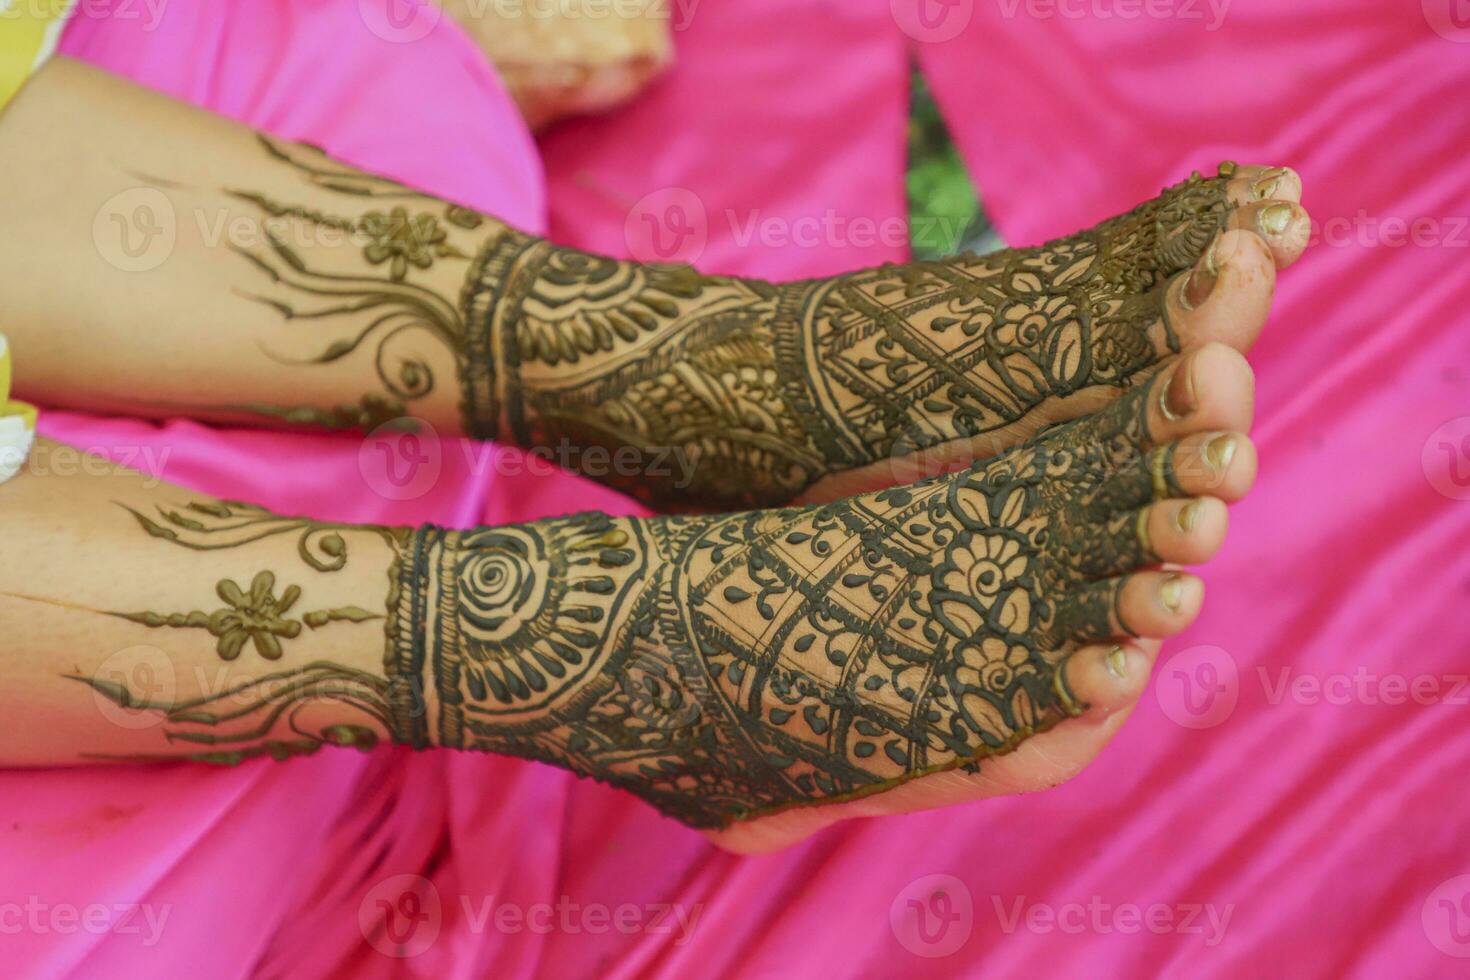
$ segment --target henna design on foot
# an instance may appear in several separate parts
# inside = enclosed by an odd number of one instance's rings
[[[686,267],[625,262],[560,247],[332,161],[318,150],[260,138],[266,151],[312,186],[342,198],[336,214],[239,189],[230,193],[269,220],[298,222],[346,235],[362,247],[357,269],[324,268],[274,234],[263,248],[240,251],[271,282],[274,294],[254,296],[288,319],[325,332],[319,353],[291,364],[324,364],[361,354],[371,354],[383,389],[329,410],[254,405],[235,408],[287,421],[336,427],[378,424],[404,415],[437,388],[433,370],[403,341],[409,334],[430,338],[452,351],[460,374],[462,423],[469,434],[537,449],[566,442],[647,460],[678,453],[686,479],[655,475],[647,465],[626,467],[607,481],[665,509],[758,507],[785,504],[823,477],[1007,428],[1049,400],[1098,386],[1124,387],[1179,345],[1164,302],[1169,279],[1198,260],[1224,227],[1233,207],[1224,187],[1234,165],[1207,179],[1197,174],[1133,211],[1070,238],[1036,247],[874,269],[826,280],[785,283],[702,275]],[[447,263],[464,265],[463,285],[457,298],[427,280]]]
[[[1056,428],[1008,454],[953,476],[822,506],[719,516],[626,520],[593,513],[471,533],[425,528],[401,540],[387,659],[398,742],[498,752],[552,763],[629,790],[694,827],[715,827],[787,808],[856,798],[931,772],[973,765],[1083,710],[1066,688],[1061,665],[1082,643],[1126,632],[1117,607],[1125,574],[1155,562],[1135,512],[1155,498],[1151,458],[1170,449],[1147,452],[1146,391],[1137,388],[1102,414]]]

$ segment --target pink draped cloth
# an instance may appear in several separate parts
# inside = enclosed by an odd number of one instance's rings
[[[949,976],[954,975],[1459,976],[1470,948],[1470,741],[1464,737],[1470,652],[1470,229],[1469,140],[1470,27],[1450,1],[1318,0],[1216,3],[746,0],[676,7],[680,60],[672,75],[627,111],[563,127],[542,143],[553,237],[619,254],[675,249],[707,270],[792,278],[904,258],[890,222],[901,214],[906,57],[917,53],[1006,239],[1024,243],[1077,229],[1222,158],[1296,166],[1322,239],[1282,280],[1272,321],[1257,349],[1261,478],[1220,557],[1204,570],[1210,596],[1198,625],[1166,647],[1151,690],[1111,748],[1079,778],[1048,793],[840,827],[783,854],[748,860],[725,855],[636,801],[552,769],[512,760],[382,751],[239,767],[0,773],[0,960],[10,974],[51,976]],[[532,146],[488,67],[447,21],[412,43],[363,31],[372,2],[173,2],[154,31],[135,20],[79,19],[63,49],[150,85],[539,230],[544,187]],[[45,434],[88,448],[151,448],[167,480],[337,520],[495,522],[593,507],[634,512],[625,500],[566,474],[513,476],[469,444],[446,443],[444,475],[424,498],[393,504],[362,484],[357,440],[216,430],[50,413]],[[104,906],[115,928],[71,928],[55,911]],[[40,907],[41,928],[13,929],[12,906]],[[388,956],[390,930],[414,957]]]

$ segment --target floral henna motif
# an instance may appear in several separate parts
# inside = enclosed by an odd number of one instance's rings
[[[301,597],[301,588],[290,585],[278,598],[275,594],[275,575],[263,570],[254,577],[248,592],[229,579],[219,581],[215,591],[225,607],[212,613],[199,612],[165,615],[149,612],[112,614],[152,628],[186,628],[205,629],[218,640],[217,651],[222,660],[231,661],[238,658],[248,642],[263,659],[278,660],[283,656],[282,640],[298,638],[304,625],[316,631],[333,622],[363,622],[384,618],[354,606],[308,612],[295,619],[288,615]]]
[[[1025,446],[960,474],[828,505],[722,516],[622,520],[591,514],[491,530],[456,532],[427,528],[401,539],[387,661],[397,741],[481,750],[546,761],[625,788],[693,826],[714,827],[794,806],[829,802],[877,792],[925,773],[973,765],[1080,711],[1065,685],[1060,665],[1082,643],[1127,629],[1117,616],[1115,576],[1153,562],[1135,514],[1156,495],[1157,454],[1137,450],[1146,435],[1140,387],[1107,413],[1053,429]]]
[[[727,506],[778,505],[827,474],[997,430],[1018,421],[1043,401],[1099,385],[1124,386],[1179,344],[1166,315],[1163,285],[1202,253],[1228,217],[1227,164],[1217,178],[1194,177],[1145,206],[1081,235],[1035,248],[876,269],[830,280],[781,284],[696,275],[687,268],[633,265],[568,250],[507,230],[492,238],[474,264],[462,305],[473,363],[490,365],[469,374],[467,429],[534,447],[563,439],[608,447],[673,448],[690,458],[695,484],[681,489],[640,476],[623,487],[663,506],[678,504],[680,495]]]
[[[1117,606],[1124,575],[1155,562],[1140,513],[1155,498],[1182,495],[1171,449],[1147,450],[1146,386],[1136,386],[1103,412],[1049,430],[1023,446],[957,474],[822,506],[712,516],[623,519],[593,513],[477,530],[355,528],[280,517],[243,505],[200,502],[129,513],[141,531],[173,547],[215,553],[285,536],[296,538],[300,577],[338,574],[348,561],[347,540],[366,536],[392,553],[385,603],[380,592],[360,607],[298,614],[303,594],[264,571],[246,589],[226,580],[217,590],[227,608],[211,613],[125,615],[148,627],[208,630],[226,657],[251,647],[283,669],[200,699],[158,703],[106,679],[75,677],[121,707],[160,711],[169,742],[201,747],[195,758],[227,764],[263,755],[284,758],[331,745],[369,748],[380,730],[404,744],[482,750],[547,762],[625,788],[693,826],[715,827],[788,808],[856,798],[938,770],[973,767],[1082,710],[1065,684],[1065,661],[1082,644],[1128,631]],[[342,629],[383,617],[386,643],[382,675],[329,663],[290,663],[301,627]]]
[[[312,186],[341,197],[337,215],[240,190],[230,192],[271,218],[329,228],[361,240],[360,270],[324,269],[276,235],[244,255],[280,292],[260,299],[289,319],[327,331],[320,354],[291,364],[326,364],[362,354],[372,355],[383,389],[332,409],[236,405],[239,410],[334,427],[378,423],[403,415],[437,388],[432,370],[403,338],[431,338],[453,352],[461,384],[461,412],[467,432],[532,448],[561,444],[603,448],[629,462],[599,476],[657,506],[734,508],[783,504],[824,476],[1003,429],[1048,400],[1099,385],[1124,386],[1180,343],[1168,321],[1163,286],[1202,254],[1228,218],[1227,163],[1213,179],[1196,175],[1139,208],[1074,237],[1033,248],[874,269],[828,280],[784,283],[701,275],[686,267],[635,264],[566,249],[332,161],[315,149],[262,139],[265,150]],[[421,280],[444,263],[464,264],[463,288],[452,299]],[[671,453],[681,465],[662,466]]]
[[[159,700],[119,682],[95,676],[66,675],[122,709],[157,711],[168,743],[199,747],[187,757],[203,762],[231,765],[262,756],[280,760],[314,753],[325,745],[370,750],[380,741],[376,730],[390,729],[389,682],[382,676],[325,662],[314,662],[230,684],[220,691],[181,702]],[[195,552],[226,552],[283,536],[295,536],[298,559],[309,571],[329,575],[343,571],[349,559],[345,533],[363,531],[397,549],[405,532],[279,516],[256,506],[234,502],[192,501],[173,508],[158,507],[152,516],[120,504],[144,532],[154,539]],[[216,594],[225,606],[217,611],[168,614],[149,612],[109,614],[154,629],[201,629],[216,638],[216,652],[225,661],[236,661],[248,645],[266,661],[281,661],[290,651],[284,642],[300,637],[303,627],[318,631],[336,623],[363,624],[386,617],[353,605],[295,613],[304,590],[293,584],[277,595],[275,572],[260,571],[246,590],[228,578],[217,583]],[[328,702],[349,708],[360,720],[321,726],[311,722],[311,707]],[[91,758],[161,761],[177,757],[167,754],[123,756],[94,753]]]
[[[304,725],[303,710],[314,702],[333,701],[349,705],[383,729],[388,725],[387,683],[382,677],[321,662],[232,685],[218,693],[178,703],[156,701],[117,682],[94,677],[67,675],[123,709],[158,711],[163,721],[167,742],[199,748],[187,758],[216,765],[235,765],[253,758],[268,757],[279,761],[315,753],[326,745],[369,751],[380,742],[377,733],[368,725],[346,723],[314,728]],[[176,756],[164,754],[123,756],[91,753],[88,758],[148,762],[173,760]],[[290,734],[285,737],[275,734],[282,721]]]

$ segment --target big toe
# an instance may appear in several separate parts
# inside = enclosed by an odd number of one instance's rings
[[[1255,343],[1265,325],[1274,295],[1277,267],[1269,245],[1256,233],[1233,229],[1220,235],[1193,268],[1179,274],[1163,289],[1165,343],[1176,350],[1218,341],[1244,353]]]
[[[1277,268],[1285,268],[1300,258],[1306,247],[1311,233],[1310,214],[1301,206],[1303,185],[1300,175],[1290,167],[1238,167],[1226,185],[1226,192],[1234,208],[1228,221],[1228,227],[1257,234],[1267,244]]]

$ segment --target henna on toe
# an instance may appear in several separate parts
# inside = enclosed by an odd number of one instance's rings
[[[514,355],[497,366],[496,389],[473,401],[497,409],[474,420],[475,430],[534,446],[565,438],[610,444],[674,446],[694,460],[692,485],[682,494],[639,478],[626,487],[665,507],[691,497],[726,507],[785,503],[814,485],[925,449],[1010,431],[1043,406],[1100,386],[1120,388],[1181,345],[1181,331],[1200,341],[1200,329],[1169,316],[1167,284],[1171,277],[1203,262],[1179,299],[1187,313],[1202,305],[1223,277],[1226,292],[1241,288],[1228,258],[1214,253],[1237,208],[1228,188],[1230,167],[1213,179],[1196,175],[1146,204],[1085,233],[1035,248],[876,269],[830,280],[782,284],[699,276],[686,269],[638,267],[563,250],[511,233],[486,248],[469,304],[488,311],[487,327]],[[1247,303],[1241,335],[1255,336],[1266,305]],[[624,341],[641,355],[636,362],[619,353]]]
[[[533,449],[570,444],[617,463],[592,475],[664,509],[738,509],[847,495],[874,484],[885,464],[925,450],[971,449],[983,437],[1006,450],[1054,422],[1105,402],[1173,353],[1216,338],[1248,346],[1263,323],[1272,283],[1245,261],[1252,246],[1266,264],[1289,255],[1277,233],[1299,183],[1292,174],[1224,164],[1215,176],[1194,175],[1124,215],[1042,246],[866,270],[829,279],[785,283],[702,275],[687,267],[636,264],[555,246],[480,215],[335,163],[318,150],[261,137],[261,148],[286,179],[272,193],[229,188],[232,198],[266,217],[358,233],[368,242],[359,256],[342,253],[332,268],[276,239],[240,252],[265,293],[251,296],[289,318],[337,329],[303,365],[373,354],[384,389],[329,412],[240,405],[234,409],[333,426],[383,423],[435,391],[433,359],[392,347],[411,328],[449,349],[459,376],[464,431]],[[444,286],[461,281],[456,303]]]
[[[1198,614],[1203,585],[1186,573],[1153,570],[1168,548],[1206,559],[1223,535],[1222,504],[1193,497],[1196,476],[1181,460],[1198,458],[1219,483],[1246,458],[1245,436],[1198,431],[1220,412],[1215,388],[1240,390],[1234,353],[1195,352],[1093,416],[1055,427],[1009,452],[951,475],[820,506],[716,516],[623,520],[592,514],[469,533],[426,529],[402,538],[389,636],[396,739],[412,744],[477,749],[549,761],[624,788],[690,825],[712,828],[771,816],[793,807],[840,804],[999,755],[1085,711],[1062,664],[1090,643],[1125,635],[1172,636]],[[1151,428],[1166,402],[1185,411],[1164,443]]]

